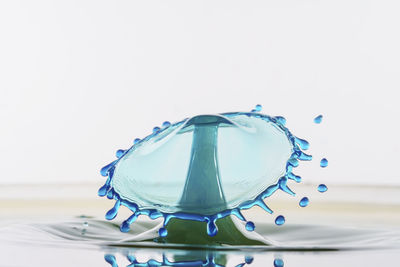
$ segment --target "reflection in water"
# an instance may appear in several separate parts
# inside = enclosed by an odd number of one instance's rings
[[[187,267],[191,266],[218,267],[226,267],[228,259],[227,255],[220,251],[197,251],[183,250],[175,252],[172,256],[172,261],[162,252],[162,260],[151,259],[144,261],[139,261],[131,252],[125,253],[126,258],[129,263],[126,267],[147,267],[170,266],[183,266]],[[113,267],[118,267],[117,258],[112,254],[105,254],[104,257],[105,261]],[[252,256],[245,256],[243,260],[238,264],[234,263],[234,266],[238,267],[242,267],[250,264],[254,261]],[[284,267],[283,259],[275,259],[272,266],[279,267]]]

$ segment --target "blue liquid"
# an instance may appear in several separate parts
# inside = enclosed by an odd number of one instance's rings
[[[300,207],[304,207],[308,206],[309,202],[309,201],[308,197],[303,197],[300,201],[299,203]]]
[[[328,189],[326,185],[324,184],[320,184],[318,187],[318,191],[322,193],[327,191]]]
[[[319,124],[322,122],[323,116],[321,115],[318,116],[314,118],[314,123]]]
[[[106,219],[111,220],[115,218],[121,205],[125,206],[132,211],[132,215],[121,224],[121,231],[128,232],[132,223],[141,215],[145,215],[152,219],[164,218],[163,227],[158,231],[161,238],[166,236],[168,223],[173,219],[188,220],[206,223],[206,231],[209,236],[215,236],[218,232],[216,221],[232,215],[243,221],[247,221],[240,211],[257,205],[267,212],[273,212],[263,201],[279,189],[293,196],[296,194],[287,186],[289,180],[301,183],[301,177],[293,173],[293,169],[299,165],[299,161],[308,161],[313,158],[302,151],[309,148],[309,144],[306,140],[294,137],[284,125],[286,121],[283,117],[271,117],[254,112],[236,112],[216,115],[206,115],[198,116],[175,123],[164,122],[162,128],[155,127],[152,134],[142,139],[135,139],[134,144],[131,148],[117,152],[117,159],[101,169],[101,174],[108,177],[106,183],[99,189],[98,194],[116,200],[114,207],[106,213]],[[285,222],[284,216],[278,216],[275,221],[278,226]],[[247,231],[254,231],[255,227],[254,223],[246,222]],[[247,187],[236,186],[246,180]],[[262,107],[257,105],[254,111],[260,111]],[[176,185],[182,186],[176,189]],[[179,196],[176,192],[182,192]]]
[[[247,222],[245,226],[246,230],[250,231],[254,231],[255,227],[254,223],[250,221],[248,222]]]
[[[281,215],[280,215],[278,216],[277,216],[275,220],[275,224],[279,226],[283,225],[285,222],[285,217]]]
[[[324,168],[328,166],[328,160],[326,158],[322,158],[324,159],[321,159],[320,163],[320,167]]]
[[[275,259],[274,262],[274,267],[283,267],[284,265],[284,263],[282,259]]]

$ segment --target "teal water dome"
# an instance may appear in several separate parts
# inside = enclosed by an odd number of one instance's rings
[[[298,160],[312,160],[310,156],[301,151],[308,148],[308,142],[292,135],[284,125],[286,120],[282,117],[271,117],[254,111],[252,112],[240,112],[211,115],[200,115],[172,124],[166,121],[161,128],[155,127],[153,133],[141,140],[136,140],[130,149],[117,151],[117,160],[102,168],[101,174],[108,177],[104,186],[99,189],[99,195],[117,200],[115,205],[105,216],[110,220],[116,217],[120,205],[124,205],[132,211],[132,215],[121,224],[121,231],[128,232],[132,223],[141,215],[146,215],[153,219],[162,217],[164,221],[158,230],[157,242],[196,244],[260,245],[265,243],[256,233],[250,234],[255,228],[254,223],[245,219],[240,210],[257,205],[272,214],[271,209],[264,203],[264,199],[279,189],[293,195],[295,194],[286,186],[289,179],[300,182],[302,178],[292,173],[292,169],[298,165]]]

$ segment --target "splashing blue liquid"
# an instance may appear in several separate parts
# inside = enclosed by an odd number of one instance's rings
[[[318,115],[318,116],[314,118],[314,123],[319,124],[322,122],[323,116],[324,115]]]
[[[274,262],[274,267],[283,267],[284,265],[284,263],[282,259],[275,259]]]
[[[303,197],[300,201],[299,203],[300,207],[307,207],[309,205],[309,201],[308,197]]]
[[[326,158],[322,158],[324,159],[321,159],[320,163],[320,167],[324,168],[328,166],[328,160]]]
[[[275,224],[279,226],[283,225],[285,222],[285,217],[281,215],[280,215],[278,216],[277,216],[275,220]]]
[[[106,219],[111,220],[115,218],[121,205],[125,206],[132,211],[132,215],[121,224],[121,231],[128,232],[132,223],[141,215],[147,215],[150,219],[164,218],[163,227],[158,231],[161,237],[168,236],[167,226],[172,219],[189,220],[205,223],[208,236],[215,236],[218,232],[216,221],[232,215],[245,222],[247,231],[254,231],[255,224],[247,221],[240,211],[257,205],[269,213],[274,212],[265,204],[264,199],[281,190],[293,196],[296,194],[287,186],[289,179],[301,183],[301,177],[294,174],[293,169],[299,165],[299,161],[308,161],[313,158],[302,151],[309,148],[309,144],[306,140],[293,136],[284,125],[286,121],[283,117],[272,117],[257,113],[261,109],[261,105],[257,105],[253,112],[236,112],[213,115],[200,115],[172,124],[164,121],[162,128],[155,127],[152,134],[142,139],[135,139],[134,144],[130,149],[117,151],[117,159],[101,169],[101,175],[108,176],[106,183],[99,189],[98,194],[116,200],[114,207],[107,212]],[[284,216],[278,216],[275,221],[278,226],[285,222]],[[237,187],[245,180],[247,187]]]
[[[322,193],[327,191],[328,189],[326,185],[324,184],[320,184],[318,187],[318,191]]]

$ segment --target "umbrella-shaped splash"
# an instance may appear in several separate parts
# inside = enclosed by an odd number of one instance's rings
[[[259,107],[251,112],[240,112],[211,115],[200,115],[172,124],[165,122],[162,128],[155,127],[153,133],[141,140],[135,140],[134,145],[127,150],[117,150],[117,159],[101,169],[101,174],[108,177],[106,184],[99,189],[99,195],[117,200],[115,205],[105,216],[110,220],[115,217],[121,204],[127,207],[134,213],[121,224],[121,231],[128,232],[131,224],[141,215],[146,215],[153,219],[164,217],[163,227],[159,228],[159,235],[164,238],[172,232],[178,232],[185,227],[175,227],[171,221],[179,220],[182,226],[190,221],[203,224],[209,237],[217,235],[219,228],[229,228],[231,233],[233,228],[228,218],[232,215],[245,222],[247,231],[253,231],[255,227],[254,223],[245,219],[240,210],[258,205],[267,212],[272,213],[263,200],[279,189],[293,195],[295,194],[286,186],[289,179],[300,183],[301,178],[293,173],[292,169],[298,166],[300,160],[311,160],[311,156],[302,151],[308,148],[308,142],[292,135],[285,126],[285,119],[281,117],[272,117],[258,113]],[[217,220],[225,221],[225,224],[218,225]]]

